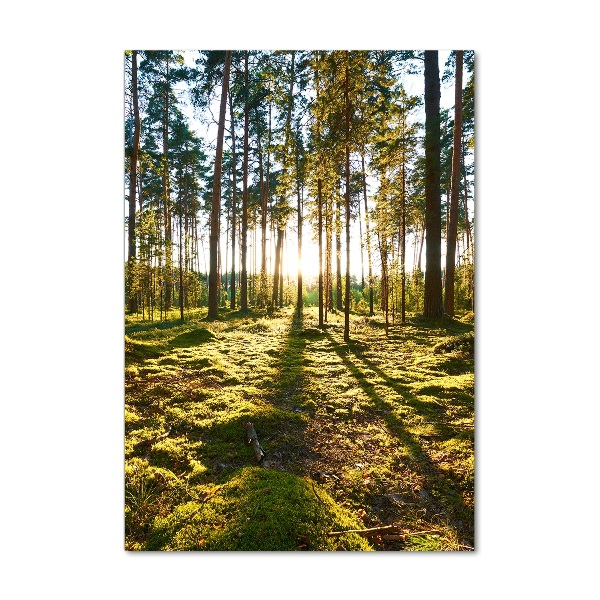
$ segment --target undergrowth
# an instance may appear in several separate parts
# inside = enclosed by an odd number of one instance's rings
[[[474,547],[474,400],[472,319],[428,321],[418,316],[390,327],[387,336],[381,318],[352,315],[350,344],[343,341],[343,314],[329,314],[326,328],[318,328],[316,309],[307,308],[299,321],[290,307],[273,313],[224,311],[219,321],[207,321],[202,311],[191,314],[186,321],[140,322],[131,317],[126,321],[125,492],[127,550],[468,550]],[[392,525],[405,535],[370,537],[349,534],[330,536],[329,532]],[[266,456],[260,467],[245,439],[245,423],[253,423]]]

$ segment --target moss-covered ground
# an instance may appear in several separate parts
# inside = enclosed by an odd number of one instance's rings
[[[473,325],[469,320],[444,319],[433,322],[414,316],[386,331],[380,318],[351,315],[351,342],[343,342],[343,314],[330,314],[326,326],[319,330],[316,309],[306,307],[301,321],[290,307],[274,314],[223,312],[219,321],[208,322],[202,309],[185,317],[187,321],[142,322],[130,317],[126,320],[125,491],[125,547],[130,550],[471,550],[474,545],[474,392]],[[375,527],[396,524],[401,535],[366,538],[355,533],[332,536],[328,532]],[[252,448],[246,444],[246,422],[253,423],[266,457],[259,467]]]

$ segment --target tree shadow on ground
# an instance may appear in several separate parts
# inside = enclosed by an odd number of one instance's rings
[[[473,543],[473,509],[466,505],[461,490],[464,486],[454,473],[441,470],[432,460],[426,447],[418,436],[411,433],[396,412],[398,406],[381,396],[377,391],[378,384],[386,386],[435,426],[437,432],[441,437],[449,439],[458,435],[463,436],[464,432],[458,432],[447,424],[447,416],[442,406],[421,401],[413,394],[408,385],[400,384],[363,356],[358,343],[358,353],[353,348],[353,344],[342,344],[329,333],[326,334],[333,349],[356,380],[362,390],[370,400],[375,410],[382,418],[393,435],[408,449],[412,462],[410,467],[424,476],[423,495],[427,502],[449,520],[461,539],[469,545]],[[376,373],[382,382],[372,383],[360,364],[361,362],[370,370]]]

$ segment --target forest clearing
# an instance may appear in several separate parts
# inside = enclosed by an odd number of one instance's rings
[[[128,550],[474,550],[474,51],[383,51],[133,51],[125,53],[125,160],[127,256],[125,267],[125,545]]]
[[[319,330],[317,309],[306,307],[301,321],[291,308],[273,314],[228,312],[221,321],[206,321],[206,310],[199,310],[183,324],[175,318],[155,324],[128,319],[126,343],[126,549],[134,550],[473,550],[474,476],[473,360],[472,313],[461,320],[446,318],[432,324],[415,315],[404,325],[392,326],[387,337],[382,319],[352,314],[352,342],[343,342],[343,315],[334,314],[325,328]],[[366,537],[353,533],[331,536],[331,532],[379,527],[394,524],[399,528],[396,534]],[[260,466],[246,438],[245,423],[252,422],[266,456]]]

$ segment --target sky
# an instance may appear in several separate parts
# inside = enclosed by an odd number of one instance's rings
[[[313,229],[305,218],[303,227],[302,258],[302,268],[304,280],[308,284],[318,278],[318,243]],[[181,83],[176,88],[182,101],[180,107],[189,120],[190,127],[194,133],[212,147],[216,146],[217,124],[202,122],[196,116],[192,107],[185,103],[187,84]],[[354,220],[351,225],[350,264],[351,275],[356,276],[359,282],[364,271],[366,279],[368,271],[368,262],[366,244],[361,254],[360,239],[360,227],[358,221]],[[297,252],[297,219],[295,212],[288,224],[285,249],[284,279],[289,272],[290,277],[296,277],[298,269]],[[412,95],[422,95],[424,84],[422,75],[406,75],[403,79],[407,92]],[[441,95],[440,104],[441,108],[452,108],[454,104],[454,88],[452,84],[441,82]],[[413,236],[407,236],[406,265],[407,273],[413,269]],[[199,54],[197,50],[186,50],[182,52],[186,66],[195,66],[195,61]],[[445,64],[450,52],[446,50],[439,50],[440,79],[443,74]],[[377,181],[369,176],[367,182],[368,186],[369,208],[373,206],[369,199],[377,188]],[[375,276],[380,273],[379,260],[372,240],[373,272]],[[224,261],[226,244],[225,235],[226,229],[224,216],[221,227],[221,253]],[[217,88],[211,109],[213,115],[217,116],[219,111],[220,88]],[[343,230],[342,237],[342,271],[345,275],[345,234]],[[200,249],[200,270],[208,270],[203,253]],[[424,122],[424,107],[415,113],[415,118]],[[361,201],[362,232],[365,237],[364,206]],[[257,263],[260,264],[260,230],[257,239],[258,252]],[[275,246],[268,231],[268,247]],[[442,243],[442,264],[445,264],[445,249]],[[422,253],[422,267],[425,268],[425,247]],[[237,271],[241,262],[238,248],[238,256],[236,260]],[[470,200],[469,212],[473,216],[473,204]],[[242,183],[238,179],[238,190],[242,189]],[[250,230],[248,237],[249,243],[252,238]],[[229,265],[231,260],[231,248],[229,254]],[[296,207],[296,198],[291,202]],[[209,227],[205,224],[207,236]],[[463,86],[467,77],[465,72]],[[249,258],[252,249],[249,247]],[[125,208],[127,214],[127,202]]]

